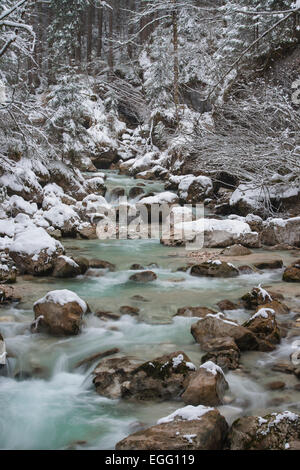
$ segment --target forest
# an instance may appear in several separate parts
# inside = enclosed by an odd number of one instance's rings
[[[300,50],[300,0],[0,0],[0,431],[0,450],[170,450],[300,450]]]

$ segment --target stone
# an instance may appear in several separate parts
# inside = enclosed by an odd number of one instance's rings
[[[203,406],[203,414],[200,419],[190,420],[175,419],[174,421],[164,423],[153,426],[148,429],[137,432],[117,443],[116,450],[164,450],[168,451],[191,450],[222,450],[228,433],[228,426],[224,417],[215,409],[208,408],[206,414]],[[186,407],[190,409],[193,407]]]
[[[217,312],[213,310],[206,307],[184,307],[178,309],[176,315],[174,316],[194,317],[198,317],[203,318],[208,314],[216,314]]]
[[[135,264],[131,265],[129,269],[132,270],[144,270],[144,267],[142,265],[138,264]]]
[[[283,274],[283,281],[288,282],[300,282],[300,259],[298,260],[287,267]]]
[[[240,352],[233,338],[229,337],[225,337],[221,338],[215,338],[207,341],[202,349],[208,352],[201,358],[201,363],[204,363],[208,361],[212,361],[213,362],[223,369],[224,373],[228,370],[236,370],[239,366]]]
[[[97,393],[102,396],[113,399],[117,399],[122,397],[122,384],[131,379],[131,373],[137,368],[137,363],[131,359],[124,357],[119,357],[115,358],[110,358],[102,360],[93,371],[94,378],[93,381]]]
[[[193,265],[191,269],[191,276],[198,276],[219,277],[226,278],[235,277],[239,275],[238,269],[234,266],[228,263],[219,261],[208,261],[197,265]]]
[[[269,308],[265,308],[261,307],[243,326],[253,332],[256,336],[259,342],[259,351],[271,351],[275,349],[275,345],[279,344],[281,340],[280,330],[275,319],[275,313],[273,309]]]
[[[157,279],[157,275],[154,272],[150,271],[143,271],[130,276],[129,280],[134,282],[141,283],[152,282],[156,280]]]
[[[285,219],[285,220],[278,218],[273,219],[269,219],[263,223],[263,229],[261,233],[262,244],[270,246],[281,245],[295,246],[298,247],[300,246],[300,217],[295,217],[293,218]]]
[[[221,313],[214,315],[209,315],[192,325],[191,329],[191,333],[194,338],[200,345],[203,350],[207,342],[215,338],[230,337],[234,339],[238,347],[241,351],[248,350],[258,350],[258,342],[254,333],[249,329],[239,325],[232,320],[228,319]]]
[[[261,305],[257,307],[257,311],[259,308],[272,309],[273,309],[276,315],[286,315],[290,313],[290,309],[287,305],[282,302],[281,302],[278,300],[272,300],[272,301],[265,304]]]
[[[255,271],[249,266],[247,265],[243,265],[238,267],[239,273],[243,275],[244,274],[251,274]]]
[[[135,199],[140,196],[145,194],[143,188],[136,186],[134,187],[132,187],[129,192],[129,199]]]
[[[254,263],[253,266],[261,270],[276,269],[280,269],[283,267],[283,263],[282,259],[278,259],[274,260],[268,260]]]
[[[73,292],[66,290],[60,290],[58,291],[51,291],[43,298],[38,300],[34,305],[35,321],[32,326],[32,331],[39,333],[46,333],[57,336],[72,336],[77,335],[80,333],[84,315],[89,311],[88,305]]]
[[[56,260],[54,266],[53,277],[58,278],[73,278],[81,274],[81,269],[79,265],[72,259],[65,256],[59,256]]]
[[[107,269],[112,272],[114,272],[116,269],[116,265],[111,263],[107,261],[97,259],[93,259],[89,261],[89,267],[95,269]]]
[[[199,367],[199,370],[192,375],[184,392],[181,397],[185,404],[195,406],[199,405],[216,406],[223,404],[223,399],[226,391],[229,387],[221,368],[209,360]]]
[[[73,259],[75,263],[79,266],[80,270],[80,274],[85,274],[89,268],[89,261],[87,258],[83,257],[74,257]]]
[[[118,200],[119,198],[124,197],[126,193],[125,192],[125,188],[121,187],[114,187],[110,192],[110,196],[111,200]]]
[[[269,390],[274,391],[278,390],[282,390],[284,389],[286,385],[285,382],[279,381],[274,381],[266,384],[266,388]]]
[[[252,254],[252,251],[248,248],[240,244],[235,244],[224,249],[220,254],[223,256],[246,256]]]
[[[254,287],[251,291],[244,295],[241,299],[246,309],[251,309],[255,310],[258,306],[263,305],[269,302],[272,302],[273,299],[271,295],[268,291],[264,289],[260,286],[256,287]]]
[[[289,374],[293,374],[295,369],[295,367],[290,363],[285,362],[281,362],[273,365],[271,368],[272,371],[284,373]]]
[[[187,377],[196,369],[184,352],[178,351],[171,354],[168,354],[145,363],[136,368],[132,373],[128,382],[122,385],[122,398],[133,399],[142,401],[149,400],[168,400],[177,398],[181,395],[185,388]]]
[[[8,264],[0,264],[0,284],[12,284],[16,282],[17,276],[17,271],[16,267]]]
[[[98,237],[96,230],[96,226],[97,225],[93,224],[86,223],[79,226],[77,230],[80,237],[84,239],[90,240],[97,239]]]
[[[124,315],[138,316],[140,309],[135,307],[129,306],[123,306],[121,307],[120,308],[120,312],[123,316]]]
[[[229,450],[285,450],[289,448],[289,441],[300,441],[300,416],[289,411],[269,414],[263,417],[248,416],[240,418],[233,423],[228,436]]]
[[[226,311],[239,309],[241,307],[237,304],[232,302],[232,301],[225,299],[217,303],[218,308],[219,306],[220,311]]]
[[[0,285],[0,305],[5,305],[10,303],[17,302],[21,300],[21,297],[14,287],[6,285]]]
[[[100,352],[86,358],[78,362],[74,367],[77,368],[82,367],[80,366],[86,365],[90,366],[90,364],[96,360],[102,359],[115,354],[119,353],[121,351],[117,348],[112,348],[112,349]]]
[[[99,318],[104,321],[110,320],[114,320],[116,321],[120,319],[121,317],[121,315],[117,313],[115,313],[108,311],[101,310],[95,312],[95,316]]]

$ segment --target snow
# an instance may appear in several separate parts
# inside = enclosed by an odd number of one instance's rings
[[[150,204],[148,205],[155,204],[161,204],[165,203],[170,204],[175,203],[178,199],[177,195],[174,193],[167,191],[168,192],[163,192],[158,194],[154,196],[145,197],[139,201],[139,205],[142,204]]]
[[[188,406],[178,409],[168,416],[162,418],[158,420],[157,424],[161,424],[168,423],[172,422],[177,419],[189,421],[196,420],[200,420],[202,416],[203,416],[209,412],[214,410],[214,408],[201,405],[197,406],[188,405]]]
[[[46,250],[48,255],[53,255],[60,248],[63,252],[63,247],[60,242],[51,237],[42,227],[36,227],[32,225],[23,230],[21,226],[19,233],[16,233],[15,237],[10,246],[10,251],[25,254],[31,256],[38,255],[42,250]]]
[[[260,310],[253,315],[251,316],[250,320],[255,320],[253,319],[258,318],[260,317],[266,319],[270,318],[269,317],[269,314],[274,315],[275,315],[275,311],[273,309],[269,308],[261,308]]]
[[[224,374],[222,368],[217,365],[213,362],[212,361],[208,361],[206,362],[200,366],[200,370],[201,368],[206,370],[215,376],[219,373],[224,376]]]
[[[187,435],[183,435],[182,437],[187,440],[190,444],[193,444],[193,439],[197,437],[197,434],[185,434]]]
[[[181,198],[186,198],[188,194],[188,191],[191,185],[195,182],[201,185],[205,193],[212,189],[212,180],[209,178],[204,176],[200,176],[196,177],[193,175],[186,175],[180,180],[178,188],[179,193]]]
[[[62,203],[55,206],[44,212],[44,218],[54,227],[59,229],[63,228],[66,223],[68,222],[74,225],[74,226],[78,225],[79,221],[79,217],[78,215],[71,206]]]
[[[79,304],[85,314],[87,310],[87,305],[85,301],[84,301],[75,293],[69,290],[63,289],[65,290],[57,290],[49,292],[42,298],[35,302],[34,306],[41,304],[48,303],[53,303],[58,304],[62,306],[67,304],[68,303],[75,302]]]
[[[13,220],[14,219],[3,219],[1,220],[0,221],[0,235],[3,236],[13,237],[15,232],[15,224]]]
[[[268,301],[272,302],[272,298],[271,296],[266,290],[261,287],[261,284],[260,284],[255,288],[259,290],[259,294],[262,296],[263,300],[269,299],[268,300]]]
[[[205,320],[205,318],[210,317],[223,321],[223,322],[236,327],[237,325],[238,327],[237,323],[235,323],[231,321],[226,319],[226,318],[222,312],[220,312],[216,314],[207,314],[204,318],[200,318],[200,322],[201,321]]]
[[[185,222],[174,225],[177,230],[183,230],[188,233],[195,232],[193,233],[214,232],[219,231],[226,232],[235,236],[238,237],[243,234],[252,233],[251,229],[249,225],[243,221],[239,220],[223,219],[224,220],[214,219],[206,219],[202,218],[195,221]]]
[[[172,359],[173,367],[175,369],[181,364],[184,362],[184,358],[182,354],[179,354],[178,356]],[[196,368],[194,364],[190,362],[186,362],[185,365],[191,370],[196,370]]]
[[[66,256],[62,255],[58,257],[58,259],[62,259],[68,264],[76,268],[79,268],[79,265],[72,259]]]
[[[12,209],[16,209],[24,213],[32,216],[33,215],[37,212],[38,208],[36,203],[32,203],[25,201],[22,197],[17,195],[14,195],[5,201],[5,207]]]

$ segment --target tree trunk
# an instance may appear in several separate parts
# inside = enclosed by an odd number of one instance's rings
[[[93,39],[93,23],[95,10],[93,4],[90,4],[88,8],[87,25],[87,63],[88,65],[91,61],[92,57]]]
[[[172,0],[174,5],[172,13],[173,38],[174,60],[173,65],[174,75],[173,90],[174,96],[175,112],[176,122],[178,122],[179,114],[179,109],[178,111],[179,103],[179,72],[178,49],[178,19],[177,0]]]
[[[109,43],[108,60],[109,72],[109,76],[112,77],[113,75],[114,62],[113,47],[113,24],[114,14],[113,9],[109,9]]]
[[[103,25],[103,10],[101,5],[99,5],[97,11],[97,22],[98,28],[97,47],[97,57],[100,58],[102,54],[102,45]]]

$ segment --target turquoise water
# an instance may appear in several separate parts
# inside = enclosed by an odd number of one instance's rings
[[[178,308],[188,305],[215,307],[216,302],[225,298],[235,300],[254,286],[260,283],[264,285],[281,286],[281,270],[241,276],[233,279],[218,279],[196,278],[176,270],[188,262],[184,248],[166,248],[154,240],[89,241],[63,240],[68,255],[105,259],[117,265],[115,272],[99,271],[97,277],[83,276],[72,280],[36,279],[27,276],[17,281],[24,298],[17,307],[1,308],[0,313],[0,330],[6,340],[11,377],[0,377],[0,449],[112,449],[119,440],[143,426],[152,425],[160,418],[183,406],[182,402],[152,403],[141,404],[104,398],[96,394],[93,386],[91,373],[97,361],[87,369],[83,366],[78,368],[77,363],[94,354],[116,347],[120,349],[119,355],[126,355],[144,361],[178,350],[184,350],[196,365],[200,365],[202,353],[190,334],[190,326],[196,319],[173,317]],[[103,321],[92,314],[88,316],[81,335],[70,338],[55,338],[43,335],[32,335],[29,330],[33,315],[32,304],[50,290],[66,288],[73,290],[89,303],[92,311],[107,310],[117,313],[122,305],[129,305],[140,308],[139,318],[123,316],[117,321]],[[245,369],[226,375],[230,385],[228,405],[219,408],[229,421],[244,413],[261,413],[278,409],[269,403],[270,398],[276,398],[276,392],[266,392],[264,385],[268,379],[279,380],[281,375],[274,375],[269,365],[274,361],[288,358],[291,351],[291,340],[286,339],[275,353],[248,353],[243,355],[242,363]],[[136,285],[129,281],[133,262],[148,266],[159,276],[156,282]],[[285,406],[297,411],[299,399],[293,387],[298,381],[293,375],[283,377],[291,388],[284,392]],[[137,185],[135,180],[108,172],[107,187]],[[230,317],[242,321],[249,317],[249,313],[241,310],[230,313]],[[159,191],[163,189],[162,184],[145,182],[145,189],[155,187]],[[144,302],[132,299],[135,295],[144,296]]]

